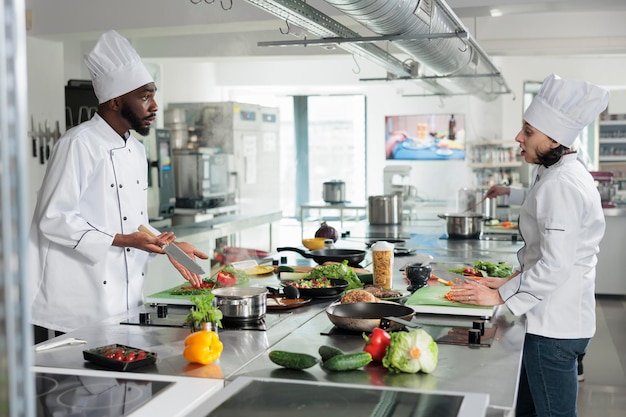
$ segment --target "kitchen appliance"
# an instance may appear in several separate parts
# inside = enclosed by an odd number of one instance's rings
[[[371,225],[393,225],[402,223],[402,198],[401,194],[393,194],[391,195],[369,196],[368,199],[368,220]]]
[[[196,150],[190,149],[174,149],[175,187],[176,207],[188,209],[205,209],[234,204],[236,200],[235,159],[233,155],[220,153],[215,149],[201,149]]]
[[[294,416],[294,410],[298,410],[298,417],[315,417],[322,415],[329,417],[390,415],[421,417],[431,416],[450,417],[472,417],[485,415],[489,399],[488,394],[463,392],[435,391],[425,391],[414,388],[387,387],[291,379],[287,380],[239,376],[221,391],[207,400],[190,417],[224,416],[233,415],[253,415],[257,417],[273,417]]]
[[[414,193],[416,198],[417,191],[410,190],[407,186],[411,186],[410,182],[411,180],[410,176],[411,166],[401,165],[392,165],[384,167],[383,173],[384,189],[384,194],[389,195],[400,193],[404,194],[405,192]]]
[[[323,200],[328,203],[342,203],[346,201],[345,182],[340,180],[331,180],[323,183]]]
[[[472,213],[445,214],[439,214],[438,217],[446,220],[447,224],[447,230],[448,238],[453,239],[479,239],[483,229],[484,217],[482,214]]]
[[[147,136],[139,138],[144,145],[148,161],[148,213],[151,223],[165,219],[170,219],[174,214],[176,204],[174,185],[174,168],[171,145],[171,132],[166,129],[151,129]]]
[[[602,208],[613,208],[617,205],[612,201],[617,192],[617,186],[613,183],[613,179],[614,173],[609,171],[592,171],[590,172],[596,183],[597,188],[601,198]]]
[[[33,372],[36,391],[36,416],[74,415],[79,408],[81,415],[96,416],[165,415],[175,417],[182,417],[223,388],[224,382],[220,379],[179,377],[175,376],[138,373],[127,373],[89,369],[73,369],[42,367],[35,367]]]
[[[187,124],[190,134],[190,142],[196,141],[195,147],[200,153],[202,149],[213,149],[223,154],[233,155],[234,168],[230,173],[236,192],[236,199],[241,214],[257,214],[261,212],[277,211],[281,209],[280,200],[280,183],[279,109],[252,104],[232,102],[205,102],[203,103],[169,103],[168,109],[180,108],[185,110]],[[189,196],[177,195],[177,205],[179,197],[184,198]]]

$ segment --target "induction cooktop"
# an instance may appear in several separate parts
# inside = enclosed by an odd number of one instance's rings
[[[342,384],[316,381],[294,380],[282,380],[248,377],[239,377],[232,382],[195,411],[191,416],[200,417],[231,417],[237,415],[248,415],[258,417],[281,417],[285,416],[312,417],[378,416],[395,417],[468,417],[484,416],[487,408],[489,396],[485,394],[419,390],[399,388]]]
[[[173,383],[168,381],[153,381],[113,378],[115,377],[43,373],[37,372],[35,377],[37,404],[37,416],[62,416],[79,415],[85,417],[124,416],[128,415],[151,400],[163,390]]]

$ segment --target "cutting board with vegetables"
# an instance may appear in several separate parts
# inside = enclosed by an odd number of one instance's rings
[[[489,318],[494,314],[496,307],[490,306],[480,306],[465,304],[445,299],[445,294],[450,290],[450,286],[440,285],[434,285],[421,288],[411,295],[404,304],[414,309],[418,313],[445,314],[468,316],[486,317]]]

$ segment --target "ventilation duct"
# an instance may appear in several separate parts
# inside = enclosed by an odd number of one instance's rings
[[[498,80],[499,72],[468,33],[467,39],[453,38],[419,39],[432,33],[467,33],[454,14],[444,2],[433,0],[324,0],[371,31],[380,35],[402,35],[406,40],[400,39],[394,42],[395,46],[435,73],[435,78],[448,76],[454,85],[466,93],[478,95],[487,100],[495,98],[494,92],[500,91],[503,81]]]
[[[301,0],[246,0],[250,3],[320,38],[316,40],[307,39],[294,41],[258,42],[258,46],[322,45],[333,44],[349,52],[366,58],[387,70],[387,80],[402,79],[414,79],[426,84],[427,88],[435,95],[474,94],[485,100],[492,100],[499,94],[511,93],[500,73],[447,5],[441,0],[324,0],[378,36],[365,38]],[[380,41],[390,41],[401,51],[409,55],[411,59],[402,61],[373,43]],[[421,67],[427,67],[434,75],[420,75]]]

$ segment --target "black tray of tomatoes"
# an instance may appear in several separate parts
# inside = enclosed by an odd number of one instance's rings
[[[91,362],[113,370],[122,371],[129,371],[156,363],[157,354],[138,348],[116,344],[112,344],[83,351],[84,359]]]

